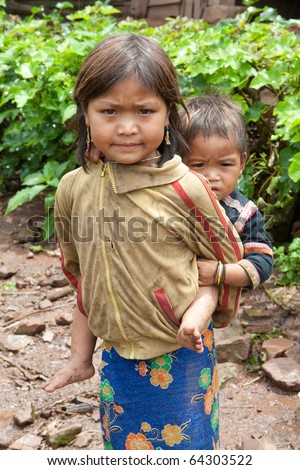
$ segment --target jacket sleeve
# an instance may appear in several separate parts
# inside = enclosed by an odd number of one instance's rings
[[[271,276],[273,267],[273,259],[272,242],[265,229],[265,224],[262,215],[259,211],[256,211],[250,219],[246,223],[240,236],[244,247],[244,259],[238,263],[245,269],[249,276],[254,290],[257,286],[261,283],[267,280]]]
[[[71,285],[77,290],[79,280],[81,275],[79,261],[75,243],[72,236],[71,223],[71,188],[69,175],[65,175],[62,179],[58,186],[55,198],[55,206],[54,211],[56,235],[57,235],[57,240],[61,253],[61,266],[63,271]]]
[[[220,261],[224,264],[239,262],[243,257],[243,246],[237,232],[211,190],[207,180],[200,174],[190,171],[190,175],[183,181],[178,180],[172,184],[175,190],[185,204],[189,212],[189,221],[191,225],[190,246],[197,255],[206,259],[214,259]],[[217,308],[213,315],[214,327],[220,328],[228,325],[234,318],[238,310],[241,292],[241,287],[231,286],[224,284],[220,288]]]

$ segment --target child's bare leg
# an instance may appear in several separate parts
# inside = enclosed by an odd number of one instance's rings
[[[207,326],[216,307],[217,302],[218,292],[216,288],[211,286],[204,286],[199,288],[198,294],[195,300],[185,312],[182,318],[180,327],[177,334],[177,342],[186,348],[191,349],[198,353],[202,353],[204,349],[201,335]]]
[[[76,382],[85,380],[90,378],[94,375],[95,371],[92,361],[93,354],[97,338],[92,334],[88,326],[87,318],[76,309],[74,316],[72,328],[72,335],[71,356],[67,365],[60,370],[51,378],[43,384],[44,391],[52,392],[69,384]]]

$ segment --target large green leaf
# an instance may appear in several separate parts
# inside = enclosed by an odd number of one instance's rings
[[[5,214],[6,215],[8,214],[26,202],[30,201],[31,200],[44,190],[47,187],[44,185],[38,185],[34,187],[28,187],[18,191],[9,201]]]
[[[291,179],[295,182],[296,182],[300,181],[300,152],[299,152],[294,155],[290,166],[288,172]]]

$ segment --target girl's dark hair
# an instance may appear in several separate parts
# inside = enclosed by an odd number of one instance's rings
[[[196,137],[200,136],[205,139],[216,135],[223,138],[229,139],[233,139],[241,156],[245,153],[248,153],[246,125],[244,117],[240,108],[231,100],[229,96],[223,95],[217,91],[201,96],[196,96],[188,99],[185,104],[188,112],[183,113],[179,112],[182,122],[182,129],[184,138],[187,143],[191,143]],[[189,152],[185,147],[178,147],[183,157],[187,156]]]
[[[185,109],[185,105],[178,86],[176,71],[169,57],[161,47],[154,39],[141,35],[124,33],[106,37],[91,51],[84,61],[79,72],[74,91],[74,99],[77,106],[77,110],[74,123],[77,134],[77,149],[80,164],[86,169],[86,159],[85,155],[87,130],[84,117],[89,101],[107,92],[118,83],[129,78],[135,78],[148,90],[152,91],[163,99],[169,112],[169,128],[171,145],[166,145],[164,138],[158,149],[163,156],[161,164],[173,157],[176,148],[187,148],[182,133],[181,122],[178,111],[178,104]]]

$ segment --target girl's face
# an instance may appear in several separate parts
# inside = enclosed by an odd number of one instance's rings
[[[106,93],[90,101],[85,116],[86,125],[90,127],[92,141],[98,151],[103,155],[107,161],[113,161],[124,164],[134,164],[156,155],[156,150],[160,145],[164,137],[164,130],[168,123],[168,109],[162,98],[153,92],[143,88],[139,82],[131,77],[114,86]]]
[[[216,135],[205,139],[201,136],[197,137],[189,144],[191,151],[189,155],[183,160],[186,165],[205,176],[209,182],[218,200],[222,200],[226,196],[232,192],[236,186],[239,178],[245,166],[246,160],[246,153],[242,158],[233,139],[228,139],[220,137]]]

